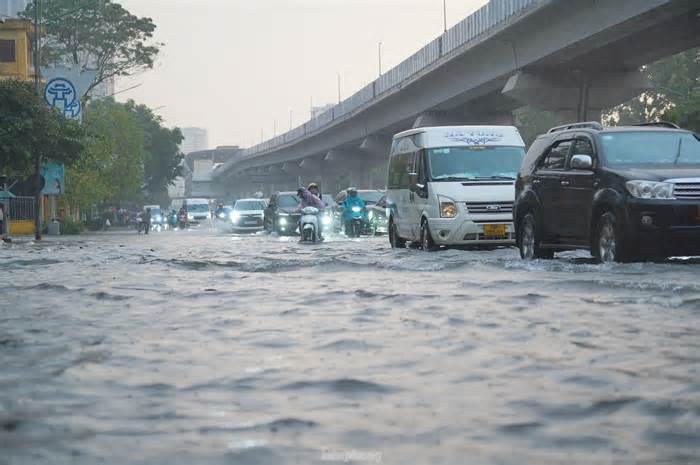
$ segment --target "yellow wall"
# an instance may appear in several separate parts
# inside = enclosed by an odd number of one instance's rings
[[[34,226],[34,222],[31,220],[20,220],[12,221],[12,219],[9,223],[9,235],[11,236],[34,235],[35,230]]]
[[[0,79],[7,79],[12,78],[24,80],[28,80],[33,79],[33,69],[31,55],[31,49],[30,34],[32,30],[32,26],[30,22],[22,20],[7,20],[4,22],[0,22],[0,39],[15,41],[15,63],[0,63]]]

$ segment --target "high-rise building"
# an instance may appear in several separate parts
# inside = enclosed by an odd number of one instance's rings
[[[181,129],[184,139],[181,145],[181,151],[186,155],[190,153],[209,149],[208,134],[206,129],[192,127]]]
[[[0,20],[10,18],[16,18],[18,15],[18,13],[25,10],[30,0],[0,0]]]

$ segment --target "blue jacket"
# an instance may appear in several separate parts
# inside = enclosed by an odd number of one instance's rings
[[[364,217],[365,205],[364,201],[358,196],[353,197],[349,195],[341,205],[343,209],[343,213],[344,219],[348,220],[353,218],[352,207],[357,206],[361,208],[362,212],[362,216]]]

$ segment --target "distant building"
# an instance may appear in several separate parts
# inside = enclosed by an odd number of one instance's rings
[[[115,91],[115,78],[110,78],[103,81],[90,91],[89,96],[92,98],[105,98],[114,95]]]
[[[0,20],[10,18],[14,18],[18,17],[18,13],[25,10],[30,0],[0,0]]]
[[[30,37],[32,33],[33,29],[31,22],[17,19],[6,19],[0,22],[0,79],[11,79],[30,80],[34,78],[34,69],[32,59],[32,50]]]
[[[190,153],[209,149],[208,134],[207,130],[202,128],[191,127],[189,128],[181,128],[184,138],[180,148],[182,152],[186,155]]]

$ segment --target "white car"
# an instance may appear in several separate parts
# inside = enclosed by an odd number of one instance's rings
[[[441,246],[474,246],[515,245],[513,210],[515,190],[515,179],[525,153],[525,145],[517,129],[511,126],[451,126],[419,128],[403,132],[394,136],[390,157],[388,173],[387,207],[389,236],[392,247],[404,248],[406,241],[419,243],[425,251]]]
[[[250,199],[241,199],[236,201],[230,215],[231,215],[232,229],[235,232],[255,232],[263,230],[263,223],[264,211],[267,205],[265,201],[261,199],[252,198]]]

